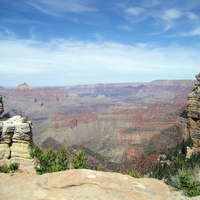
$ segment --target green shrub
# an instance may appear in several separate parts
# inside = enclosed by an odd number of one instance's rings
[[[176,148],[172,149],[165,153],[165,156],[162,156],[162,158],[154,167],[154,168],[150,174],[150,176],[158,179],[162,180],[169,185],[185,191],[185,194],[190,197],[200,195],[199,187],[200,189],[200,183],[197,177],[199,176],[200,158],[200,154],[192,154],[190,158],[186,159],[187,150],[187,146],[191,148],[193,145],[191,138],[189,138],[189,139],[178,144]]]
[[[83,150],[79,150],[72,162],[73,164],[73,168],[76,169],[82,169],[86,168],[86,158],[85,151]]]
[[[56,151],[55,149],[49,148],[44,152],[41,147],[35,146],[30,152],[31,157],[36,159],[36,166],[35,168],[37,173],[40,174],[49,173],[65,170],[69,169],[68,168],[68,152],[66,149],[62,148],[60,150]]]
[[[9,166],[9,170],[13,172],[18,170],[19,166],[19,164],[17,163],[11,163]]]
[[[181,117],[186,118],[187,118],[188,113],[187,113],[186,109],[185,111],[184,109],[180,115]]]
[[[35,159],[35,163],[36,167],[35,168],[37,173],[40,174],[49,173],[66,170],[68,169],[68,153],[67,149],[63,148],[62,148],[59,150],[58,151],[52,148],[48,148],[45,152],[41,147],[35,146],[30,152],[31,157]],[[86,158],[85,151],[80,149],[72,161],[73,167],[75,169],[79,169],[86,168]]]
[[[0,172],[3,173],[9,173],[9,167],[7,165],[3,165],[1,166],[0,167]]]
[[[63,170],[67,170],[68,168],[68,161],[67,156],[68,158],[68,153],[67,149],[63,148],[62,147],[59,151],[58,155],[57,159],[58,158],[57,162],[59,170],[59,171]]]
[[[9,165],[4,165],[0,166],[0,172],[5,173],[14,172],[18,170],[19,166],[19,164],[17,163],[12,163]]]
[[[162,153],[165,155],[163,159],[162,157],[159,162],[155,165],[153,170],[152,171],[152,176],[153,174],[155,178],[162,179],[168,179],[169,176],[174,176],[177,172],[179,170],[191,167],[191,168],[194,167],[198,159],[200,160],[200,154],[193,154],[190,159],[189,158],[186,162],[187,147],[191,147],[190,148],[193,146],[192,139],[190,138],[188,139],[183,141],[174,148],[167,151],[168,152]]]
[[[190,197],[194,197],[200,195],[200,189],[199,191],[200,182],[195,180],[193,180],[192,173],[188,171],[185,172],[185,173],[181,175],[179,179],[180,179],[181,189],[184,190],[186,195]]]
[[[100,165],[98,165],[97,170],[98,171],[102,171],[102,169]]]
[[[142,174],[140,172],[132,171],[128,173],[130,174],[129,175],[135,178],[141,178],[142,176]]]

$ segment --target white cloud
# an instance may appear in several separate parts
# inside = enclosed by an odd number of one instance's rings
[[[189,35],[200,35],[200,27],[190,32],[191,34]]]
[[[200,4],[196,2],[190,3],[184,1],[181,6],[179,2],[169,2],[154,0],[146,0],[136,4],[139,6],[135,7],[133,2],[131,6],[126,6],[120,8],[123,10],[124,18],[128,21],[133,24],[138,24],[138,27],[142,27],[146,25],[153,28],[151,29],[147,29],[144,31],[149,31],[148,35],[150,35],[155,32],[157,33],[164,34],[169,30],[172,29],[176,30],[176,32],[172,35],[182,36],[183,30],[189,30],[197,25],[197,21],[199,18],[197,12],[193,9],[195,8],[197,9]],[[194,31],[190,34],[199,34]]]
[[[5,27],[0,27],[1,33],[0,31],[0,35],[1,37],[5,36],[9,36],[10,35],[10,31]]]
[[[102,41],[104,38],[105,37],[101,34],[97,32],[94,34],[94,38],[98,40],[98,41]]]
[[[144,7],[151,7],[161,4],[161,1],[159,0],[146,0],[144,5],[146,6]]]
[[[180,18],[182,14],[181,13],[179,10],[175,9],[167,9],[169,10],[165,10],[162,17],[164,20],[172,20]]]
[[[118,28],[124,30],[128,31],[132,31],[133,29],[131,26],[127,25],[123,25]]]
[[[87,3],[80,0],[67,0],[63,2],[62,0],[56,0],[58,1],[52,0],[47,0],[49,1],[43,0],[36,0],[34,1],[32,0],[28,2],[28,4],[45,13],[46,14],[54,16],[60,16],[65,12],[76,12],[74,13],[83,12],[92,12],[97,11],[97,9],[89,6],[87,6]]]
[[[139,43],[135,45],[124,45],[119,43],[109,42],[101,42],[96,43],[92,42],[75,41],[71,41],[63,39],[54,39],[48,42],[43,42],[31,40],[21,40],[17,39],[13,40],[0,40],[0,66],[1,74],[5,75],[1,83],[1,86],[14,86],[25,81],[33,86],[44,85],[67,85],[86,84],[102,82],[124,82],[147,81],[158,79],[189,78],[193,78],[196,73],[199,66],[200,56],[195,49],[185,48],[178,46],[169,46],[165,48],[158,48],[150,44],[143,43]]]
[[[191,12],[188,12],[187,15],[190,20],[194,20],[198,19],[197,15]]]
[[[137,42],[136,47],[141,48],[146,48],[150,45],[149,44],[145,43],[138,43]]]
[[[183,15],[183,12],[177,9],[166,9],[164,10],[156,8],[150,6],[148,9],[146,9],[139,7],[130,7],[127,9],[125,9],[125,19],[126,19],[130,22],[136,24],[136,23],[140,23],[145,20],[151,18],[151,25],[156,27],[162,29],[161,33],[165,32],[170,29],[175,27],[178,23],[176,20],[180,20]],[[156,1],[154,2],[148,2],[148,4],[151,3],[155,3],[154,5],[158,4],[157,3]],[[194,17],[191,13],[189,14],[191,18]],[[164,26],[164,30],[163,28]]]
[[[127,9],[126,8],[125,12],[131,15],[137,16],[138,15],[144,12],[144,9],[139,7],[131,7]]]
[[[182,15],[183,17],[183,12],[177,9],[169,9],[160,11],[156,10],[155,12],[151,12],[149,16],[153,17],[155,19],[157,27],[159,27],[163,29],[160,33],[163,33],[169,30],[169,29],[176,28],[182,23],[181,20]]]
[[[184,33],[182,33],[182,36],[200,36],[200,27],[197,27],[197,28],[188,32]]]

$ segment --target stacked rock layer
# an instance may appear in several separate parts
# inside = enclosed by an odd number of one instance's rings
[[[192,92],[188,95],[187,108],[188,126],[189,133],[193,141],[194,145],[195,151],[198,152],[200,151],[200,73],[196,75],[197,82]]]
[[[0,120],[0,164],[2,164],[19,163],[21,167],[26,166],[31,166],[32,160],[30,157],[30,150],[33,145],[32,123],[32,122],[28,120],[28,118],[24,116],[18,115],[19,116],[14,116],[10,118],[1,117]],[[0,106],[0,111],[3,111],[3,105],[2,101],[0,101],[0,105],[2,105],[2,110]]]

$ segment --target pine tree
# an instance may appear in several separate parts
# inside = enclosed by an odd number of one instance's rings
[[[76,155],[75,159],[74,157],[72,164],[73,162],[73,168],[76,169],[82,169],[86,168],[86,162],[85,164],[86,158],[85,151],[84,150],[80,150]]]

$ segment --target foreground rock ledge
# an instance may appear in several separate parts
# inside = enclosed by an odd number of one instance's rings
[[[9,174],[0,173],[0,196],[1,200],[38,200],[36,199],[45,200],[67,200],[92,200],[90,199],[97,200],[95,199],[102,200],[130,200],[134,199],[143,200],[163,200],[170,196],[170,192],[168,186],[158,180],[154,179],[145,178],[141,179],[133,178],[129,176],[116,173],[107,172],[103,172],[81,169],[77,170],[73,169],[73,170],[58,172],[50,174],[38,175],[21,173]]]

